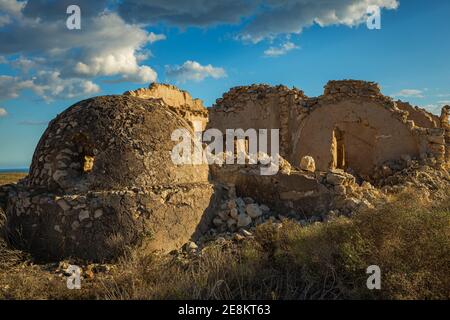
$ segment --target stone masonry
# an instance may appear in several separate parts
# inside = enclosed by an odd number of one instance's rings
[[[301,90],[284,86],[255,85],[232,88],[210,108],[205,108],[200,100],[171,85],[153,84],[146,88],[126,92],[122,95],[97,97],[76,103],[51,121],[36,148],[28,177],[15,184],[0,186],[0,209],[6,213],[8,235],[12,243],[43,259],[74,257],[98,261],[113,259],[121,255],[126,247],[137,246],[147,250],[170,251],[213,232],[238,232],[237,239],[249,234],[248,228],[277,214],[295,217],[302,221],[316,221],[330,214],[350,214],[359,208],[370,208],[387,197],[376,185],[386,187],[400,178],[398,172],[425,165],[437,168],[445,179],[450,160],[450,128],[448,120],[450,106],[444,106],[440,116],[383,95],[377,83],[351,80],[329,81],[320,97],[307,97]],[[170,139],[173,130],[183,128],[193,133],[194,122],[200,122],[202,129],[280,129],[280,155],[280,171],[274,176],[260,176],[260,164],[220,165],[175,165],[171,159],[171,151],[176,143]]]

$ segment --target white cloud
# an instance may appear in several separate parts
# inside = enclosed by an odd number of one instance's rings
[[[7,14],[18,22],[10,25],[7,31],[0,28],[0,54],[3,58],[0,63],[20,53],[20,58],[11,61],[11,65],[23,73],[15,77],[0,76],[0,99],[16,98],[23,89],[30,89],[46,100],[61,97],[66,93],[68,98],[98,92],[101,88],[91,80],[96,77],[111,77],[116,82],[126,81],[142,83],[156,82],[157,74],[151,67],[140,63],[149,56],[149,50],[144,49],[147,44],[164,39],[164,35],[147,32],[142,26],[127,24],[117,13],[102,11],[99,2],[91,5],[89,1],[82,0],[85,4],[82,26],[84,32],[72,32],[60,26],[65,23],[65,15],[58,14],[52,7],[52,2],[42,0],[26,4],[11,0],[6,1],[0,0],[0,9],[8,4]],[[12,80],[9,86],[4,80]],[[62,5],[59,1],[56,5]]]
[[[392,95],[394,97],[407,97],[420,98],[424,98],[422,90],[414,89],[403,89],[398,92]]]
[[[315,24],[322,26],[337,25],[354,26],[364,22],[367,16],[367,6],[376,5],[383,9],[396,9],[399,4],[397,0],[268,0],[194,0],[190,1],[182,0],[122,0],[119,5],[119,12],[127,21],[151,24],[162,22],[183,28],[191,26],[204,27],[214,26],[220,24],[236,24],[245,19],[247,23],[243,30],[239,31],[239,39],[255,42],[285,34],[299,34],[305,28]]]
[[[167,39],[165,38],[167,37],[163,34],[156,34],[152,32],[150,32],[149,36],[148,34],[148,39],[150,43],[153,43],[159,41]]]
[[[100,90],[98,85],[89,80],[72,78],[68,79],[64,79],[60,77],[60,73],[56,71],[40,71],[32,80],[32,85],[29,87],[38,95],[48,101],[58,98],[58,99],[73,98],[81,96],[91,95],[99,92]]]
[[[189,80],[196,81],[196,82],[201,81],[208,77],[211,77],[215,79],[222,78],[227,76],[225,70],[220,67],[214,67],[210,64],[203,67],[199,62],[187,60],[183,65],[179,66],[166,66],[166,74],[169,78],[173,78],[179,82],[185,82]]]
[[[34,60],[23,57],[18,58],[18,59],[11,61],[11,66],[13,66],[15,68],[20,69],[23,73],[27,73],[31,71],[30,70],[36,67],[37,65],[36,61]]]
[[[22,90],[32,87],[33,83],[29,80],[23,80],[17,77],[8,76],[0,75],[0,100],[15,98],[17,98]]]
[[[266,50],[264,51],[264,55],[268,57],[277,57],[283,55],[284,55],[290,51],[300,48],[293,43],[289,41],[288,41],[283,44],[277,47],[270,47]]]
[[[127,25],[120,17],[115,14],[108,14],[95,19],[92,26],[95,31],[91,32],[85,39],[81,39],[78,47],[82,49],[82,53],[78,58],[73,60],[67,64],[66,69],[70,73],[71,65],[73,62],[73,71],[75,75],[88,77],[103,76],[119,76],[127,81],[146,82],[151,82],[156,80],[157,75],[155,71],[148,66],[143,65],[139,65],[139,61],[142,57],[139,52],[145,44],[155,40],[156,35],[152,36],[142,29],[133,25]]]
[[[390,9],[394,9],[398,7],[398,0],[337,0],[333,1],[327,0],[290,0],[282,1],[268,0],[262,2],[267,5],[270,9],[264,10],[255,17],[239,35],[239,39],[250,41],[256,43],[264,39],[272,38],[280,35],[299,34],[306,28],[316,24],[322,27],[333,25],[355,26],[365,22],[367,17],[367,7],[370,5],[377,5],[381,8]]]
[[[98,93],[100,90],[99,86],[89,80],[72,78],[66,79],[61,78],[59,72],[53,71],[41,71],[29,79],[23,79],[18,77],[4,76],[0,76],[0,100],[10,99],[19,97],[20,93],[24,90],[29,89],[48,102],[54,99],[62,99],[78,97]]]
[[[243,27],[237,26],[238,38],[255,42],[283,35],[298,34],[305,28],[314,24],[322,26],[335,25],[343,25],[354,26],[365,21],[367,5],[377,5],[385,9],[395,9],[398,5],[398,0],[228,0],[194,0],[190,1],[180,0],[123,0],[117,3],[118,12],[111,11],[108,0],[76,0],[82,9],[82,32],[73,32],[64,28],[66,16],[64,12],[71,0],[60,0],[56,1],[42,0],[19,1],[15,0],[0,0],[0,55],[10,60],[18,56],[23,56],[16,62],[16,66],[23,74],[13,78],[9,89],[0,82],[0,97],[17,97],[22,90],[29,88],[46,98],[58,96],[58,92],[75,95],[75,87],[81,88],[80,94],[100,90],[91,80],[96,77],[106,77],[106,81],[154,82],[157,78],[157,73],[149,66],[143,63],[150,55],[147,45],[166,39],[165,35],[147,31],[148,26],[162,23],[183,28],[192,26],[208,27],[220,24],[237,24],[245,20]],[[168,67],[166,73],[180,81],[201,81],[207,77],[218,78],[226,76],[225,70],[208,65],[203,66],[194,61],[186,61],[182,66]],[[280,47],[271,47],[264,52],[268,56],[278,56],[294,49],[288,42]],[[52,74],[57,74],[57,80],[44,85],[38,82]],[[56,86],[53,90],[47,87],[51,84]],[[46,73],[38,75],[38,70]]]
[[[7,109],[1,108],[0,109],[0,118],[2,117],[6,117],[8,114],[6,110]]]
[[[17,17],[21,16],[23,8],[27,5],[27,1],[6,0],[1,0],[0,3],[0,12]]]
[[[10,17],[6,15],[0,15],[0,27],[2,27],[10,23],[11,21]]]

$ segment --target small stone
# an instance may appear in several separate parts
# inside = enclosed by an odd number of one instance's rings
[[[354,209],[355,208],[361,203],[361,201],[355,198],[351,197],[351,198],[346,199],[345,204],[346,207],[350,209]]]
[[[258,204],[253,203],[246,205],[246,211],[248,215],[252,218],[256,218],[262,215],[262,212],[258,205]]]
[[[54,228],[54,230],[60,233],[62,233],[62,230],[60,226],[59,225],[55,225]]]
[[[82,210],[81,212],[80,210],[79,216],[79,220],[82,221],[89,218],[90,216],[89,211],[87,210]]]
[[[218,216],[219,217],[223,220],[227,220],[228,216],[228,212],[225,210],[221,211],[219,211]]]
[[[234,200],[231,200],[227,201],[227,206],[229,209],[233,209],[236,208],[236,202]]]
[[[361,185],[362,188],[367,189],[372,189],[374,188],[370,182],[366,181],[364,181]]]
[[[315,172],[316,169],[315,164],[314,158],[310,156],[303,156],[300,162],[300,168],[303,170],[311,172]]]
[[[66,211],[70,209],[71,208],[69,204],[63,199],[59,199],[58,201],[57,199],[57,203],[63,211]]]
[[[192,241],[189,241],[186,245],[186,249],[189,251],[194,251],[198,249],[198,247],[196,243]]]
[[[230,216],[235,219],[237,219],[239,214],[237,209],[235,208],[234,208],[230,210]]]
[[[67,164],[62,161],[58,161],[57,164],[57,166],[59,169],[63,169],[67,167]]]
[[[230,218],[230,219],[227,220],[227,227],[230,228],[234,227],[237,223],[235,219]]]
[[[263,204],[259,206],[259,207],[263,213],[267,213],[270,212],[270,208],[266,205]]]
[[[213,224],[217,227],[218,227],[222,226],[224,222],[223,221],[223,220],[217,217],[213,219]]]
[[[243,199],[242,198],[238,198],[235,200],[235,204],[236,203],[238,207],[245,207],[245,203]]]
[[[339,174],[331,172],[329,172],[326,177],[327,182],[332,185],[341,185],[345,182],[346,178],[344,175]]]
[[[72,230],[76,230],[78,229],[80,225],[78,221],[74,221],[71,225]]]
[[[238,217],[237,226],[238,228],[243,227],[245,227],[251,224],[252,220],[249,216],[244,214],[240,214]]]
[[[31,204],[30,198],[26,198],[28,197],[24,198],[22,201],[22,204],[24,208],[28,208]]]
[[[344,195],[346,194],[346,190],[345,186],[341,185],[335,185],[334,188],[334,192],[339,195]]]
[[[94,218],[99,218],[103,215],[103,211],[102,209],[99,209],[95,210],[94,214]]]
[[[241,234],[246,237],[248,237],[252,236],[252,233],[247,230],[243,229],[241,229]]]
[[[369,209],[373,209],[374,207],[368,200],[364,199],[360,202],[359,208],[365,210]]]
[[[235,241],[241,241],[245,239],[246,238],[242,235],[238,233],[236,233],[233,238],[234,238]]]
[[[66,176],[69,174],[65,171],[61,170],[56,170],[52,177],[56,181],[60,180],[61,178]]]
[[[244,203],[247,204],[253,204],[254,202],[254,200],[250,197],[247,197],[243,198]]]

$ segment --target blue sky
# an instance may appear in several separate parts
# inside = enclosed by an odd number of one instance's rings
[[[119,94],[127,90],[148,86],[151,81],[172,83],[200,98],[209,106],[231,87],[255,83],[282,84],[299,87],[309,96],[320,95],[327,80],[348,78],[375,81],[382,86],[383,93],[438,112],[441,105],[450,103],[450,1],[402,0],[343,0],[339,1],[323,0],[307,1],[241,0],[217,1],[195,0],[186,5],[186,1],[136,0],[113,2],[102,0],[93,4],[89,1],[58,1],[57,7],[54,0],[0,0],[0,168],[29,167],[34,149],[49,120],[75,102],[94,95]],[[80,5],[82,30],[68,30],[65,26],[66,8],[69,3]],[[370,30],[366,27],[364,14],[369,4],[376,4],[381,6],[381,30]]]

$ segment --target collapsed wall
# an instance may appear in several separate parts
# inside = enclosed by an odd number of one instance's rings
[[[298,165],[300,160],[303,156],[310,155],[315,159],[317,168],[322,171],[335,168],[345,169],[365,177],[370,176],[376,167],[389,160],[400,159],[402,155],[408,155],[415,158],[427,150],[421,139],[421,132],[417,131],[412,123],[408,123],[407,114],[396,107],[391,99],[382,95],[377,84],[360,81],[332,81],[326,85],[324,95],[308,101],[307,116],[298,125],[293,136],[294,149],[291,158],[294,165]]]
[[[142,88],[135,90],[125,92],[124,95],[134,96],[143,99],[160,99],[174,112],[183,118],[192,126],[193,122],[197,121],[201,123],[201,129],[204,130],[208,120],[208,111],[204,106],[202,100],[198,99],[193,99],[191,95],[187,91],[181,90],[172,85],[153,83],[147,88]]]
[[[430,113],[423,109],[416,106],[412,106],[410,103],[399,100],[394,102],[397,108],[408,113],[408,120],[414,121],[415,125],[420,127],[427,128],[435,128],[440,127],[440,121],[439,117]]]
[[[285,86],[271,86],[263,84],[247,86],[235,87],[223,95],[209,110],[209,121],[208,128],[220,129],[223,133],[227,129],[241,129],[245,130],[250,129],[279,129],[280,145],[280,155],[284,157],[288,156],[292,150],[290,144],[291,134],[290,113],[299,108],[302,108],[301,103],[305,97],[304,93],[296,88],[290,89]],[[269,142],[268,152],[271,146]]]
[[[356,174],[367,177],[374,174],[376,168],[387,162],[398,160],[405,157],[418,158],[431,158],[438,167],[447,164],[445,146],[445,132],[438,118],[422,109],[412,107],[402,102],[395,102],[389,97],[383,95],[377,83],[353,80],[329,81],[323,95],[316,98],[307,98],[302,91],[281,86],[256,85],[233,88],[222,96],[210,110],[210,119],[208,127],[221,130],[230,129],[280,129],[280,155],[297,168],[303,156],[312,156],[316,162],[317,169],[323,171],[338,168],[348,170]]]

